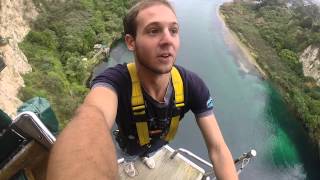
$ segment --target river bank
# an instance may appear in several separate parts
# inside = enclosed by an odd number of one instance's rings
[[[238,45],[244,50],[244,55],[249,56],[248,60],[254,64],[258,69],[262,69],[263,76],[268,78],[273,86],[275,86],[285,101],[292,112],[300,121],[309,135],[310,139],[317,148],[318,156],[320,155],[320,137],[318,117],[318,111],[315,110],[315,103],[317,100],[313,98],[307,90],[312,91],[307,85],[311,80],[304,77],[298,74],[291,68],[289,64],[281,59],[275,49],[270,46],[261,36],[258,27],[254,24],[261,21],[256,20],[254,12],[240,3],[225,3],[220,7],[219,16],[224,22],[226,26],[231,32],[231,36],[237,36],[233,38]]]
[[[223,25],[224,28],[227,33],[226,32],[226,37],[224,38],[227,44],[230,44],[235,43],[235,44],[241,51],[245,57],[248,61],[250,63],[254,66],[257,71],[261,74],[264,79],[267,79],[268,77],[263,69],[260,67],[255,58],[257,57],[257,56],[254,51],[250,47],[243,43],[239,36],[238,37],[237,33],[227,26],[225,19],[225,17],[221,12],[219,8],[216,12],[217,12],[217,16]]]

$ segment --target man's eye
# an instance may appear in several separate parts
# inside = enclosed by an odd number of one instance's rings
[[[159,33],[161,31],[158,29],[150,29],[149,32],[150,35],[155,35]]]
[[[179,31],[179,29],[177,28],[171,28],[170,31],[172,34],[177,34]]]

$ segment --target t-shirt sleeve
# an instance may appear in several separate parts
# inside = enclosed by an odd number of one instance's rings
[[[97,76],[91,81],[90,87],[92,90],[92,88],[100,86],[109,88],[113,90],[118,94],[122,91],[120,90],[126,87],[122,87],[127,84],[126,78],[127,74],[125,67],[122,65],[118,65],[114,67],[112,67],[107,69]]]
[[[191,111],[192,111],[197,118],[206,116],[212,114],[213,114],[213,100],[210,94],[209,90],[206,85],[201,78],[194,73],[192,72],[188,72],[186,76],[186,77],[188,84],[188,91],[189,103]]]

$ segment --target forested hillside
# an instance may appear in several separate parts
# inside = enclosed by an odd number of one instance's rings
[[[98,52],[93,50],[94,44],[101,44],[108,47],[116,39],[121,38],[122,26],[122,18],[127,9],[130,0],[66,0],[68,1],[56,0],[51,1],[43,0],[33,0],[40,10],[40,14],[38,19],[33,25],[32,29],[20,45],[20,47],[23,51],[32,67],[32,72],[24,76],[24,80],[26,85],[20,92],[20,98],[24,101],[36,96],[46,97],[49,100],[60,121],[62,127],[69,121],[75,109],[82,101],[88,90],[85,85],[94,66],[102,59],[94,56]]]
[[[266,73],[275,86],[279,89],[282,95],[292,110],[302,121],[312,138],[316,143],[320,143],[320,88],[313,78],[304,76],[301,62],[299,62],[299,56],[309,45],[320,46],[320,14],[319,7],[310,3],[304,4],[303,1],[271,0],[262,0],[260,1],[240,1],[224,4],[220,10],[224,16],[227,24],[238,36],[243,43],[248,46],[257,62]]]

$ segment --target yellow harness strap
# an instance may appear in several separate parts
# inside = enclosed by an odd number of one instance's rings
[[[132,86],[132,94],[131,101],[132,111],[134,116],[141,115],[145,115],[145,108],[143,96],[139,79],[136,71],[136,67],[134,63],[128,63],[127,66],[131,78]],[[183,82],[179,72],[174,66],[171,71],[172,80],[175,94],[175,102],[176,108],[180,108],[184,106],[184,95]],[[136,121],[136,126],[140,145],[142,146],[150,143],[149,132],[148,128],[147,119],[141,119],[141,121],[137,122]],[[173,139],[177,131],[179,125],[180,115],[179,115],[172,117],[170,125],[169,131],[167,134],[164,139],[167,141],[169,141]]]
[[[129,71],[131,79],[132,85],[132,94],[131,101],[133,110],[145,109],[144,108],[144,102],[143,95],[141,89],[140,80],[139,82],[138,76],[136,70],[135,64],[133,63],[126,64]]]
[[[139,115],[144,115],[145,113],[145,108],[143,96],[141,89],[141,87],[136,70],[135,64],[130,62],[127,66],[131,78],[132,86],[132,92],[131,101],[132,111],[134,116]],[[140,122],[136,122],[136,126],[140,145],[142,146],[150,143],[148,127],[147,121],[143,120]]]
[[[179,72],[174,66],[171,71],[172,82],[173,84],[175,95],[175,104],[176,108],[180,108],[184,106],[184,95],[183,82]],[[179,115],[172,117],[170,125],[169,131],[165,138],[166,141],[170,141],[174,139],[176,133],[178,128],[180,119],[180,115]]]

